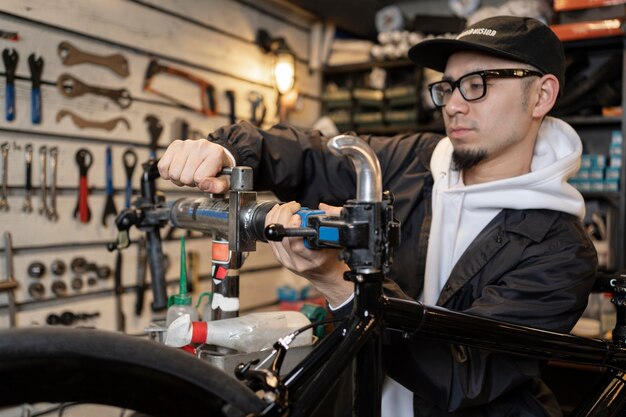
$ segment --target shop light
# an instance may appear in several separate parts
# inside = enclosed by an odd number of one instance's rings
[[[295,84],[295,55],[283,37],[272,38],[266,30],[260,28],[257,32],[256,42],[265,53],[272,53],[272,72],[274,84],[279,94],[283,95],[289,93],[293,88]]]

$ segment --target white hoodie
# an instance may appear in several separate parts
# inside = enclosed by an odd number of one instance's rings
[[[481,231],[503,208],[516,209],[548,209],[573,214],[583,219],[585,211],[583,196],[566,180],[578,171],[582,152],[581,140],[572,127],[558,119],[546,117],[540,127],[531,164],[531,172],[520,176],[467,186],[461,182],[459,172],[451,169],[453,146],[448,138],[442,139],[434,149],[430,165],[434,180],[432,203],[433,214],[426,262],[424,298],[425,304],[434,305],[454,266],[462,254]]]
[[[440,293],[457,261],[470,244],[483,229],[503,208],[518,209],[550,209],[575,215],[582,219],[585,212],[584,200],[581,194],[567,182],[568,178],[579,170],[582,151],[581,140],[572,127],[558,119],[546,117],[539,130],[529,173],[511,178],[468,186],[462,183],[459,172],[451,169],[453,146],[448,138],[442,139],[435,148],[430,163],[434,184],[432,195],[432,218],[426,263],[423,299],[425,304],[435,305]],[[384,381],[382,411],[382,417],[413,416],[413,393],[387,376]]]

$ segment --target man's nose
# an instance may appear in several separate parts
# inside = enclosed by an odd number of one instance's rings
[[[444,107],[444,110],[448,115],[452,116],[457,113],[466,111],[468,107],[468,103],[462,96],[459,88],[455,88],[452,92],[450,96],[448,101]]]

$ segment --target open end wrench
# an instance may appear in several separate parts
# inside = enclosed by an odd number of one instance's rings
[[[114,191],[113,187],[112,170],[112,154],[111,147],[107,145],[105,153],[105,157],[106,191],[106,196],[105,205],[102,217],[102,225],[106,227],[107,225],[106,220],[108,216],[117,216],[117,211],[113,197]]]
[[[127,59],[119,53],[105,56],[92,54],[82,51],[67,41],[63,41],[58,45],[57,52],[63,64],[69,66],[85,63],[88,63],[105,67],[111,70],[122,77],[127,77],[129,74],[129,67]]]
[[[6,291],[8,296],[8,301],[9,321],[10,327],[16,327],[16,313],[15,296],[14,291],[17,286],[14,275],[13,254],[12,236],[10,232],[5,232],[4,235],[5,246],[4,244],[5,262],[5,280],[0,282],[0,291]]]
[[[4,49],[2,55],[5,68],[6,80],[6,105],[5,109],[6,113],[5,117],[7,121],[13,121],[15,118],[15,74],[19,59],[19,56],[16,50],[12,48],[13,49]]]
[[[9,206],[7,197],[8,195],[8,162],[9,144],[10,143],[6,142],[0,145],[0,150],[2,154],[2,190],[0,196],[0,211],[9,211]]]
[[[44,62],[41,56],[37,59],[34,54],[30,54],[28,60],[29,68],[30,70],[32,83],[31,96],[31,118],[33,124],[41,124],[41,109],[42,105],[41,100],[41,88],[40,90],[42,71],[43,73]]]
[[[40,161],[40,195],[41,199],[40,203],[39,212],[40,215],[47,216],[49,210],[47,204],[47,148],[45,145],[40,147],[39,151]]]
[[[158,144],[159,139],[163,130],[163,126],[160,121],[156,116],[152,115],[148,115],[145,117],[145,121],[148,125],[148,130],[150,137],[150,158],[155,159],[156,157],[156,152]]]
[[[126,118],[122,117],[118,117],[103,121],[90,120],[82,118],[70,110],[63,109],[58,111],[56,118],[58,124],[64,117],[68,116],[78,128],[82,129],[85,128],[94,128],[103,129],[109,131],[113,130],[119,124],[125,125],[128,131],[130,128],[130,124]]]
[[[120,108],[125,109],[129,107],[132,101],[132,97],[127,89],[111,89],[87,85],[78,79],[69,74],[61,74],[56,82],[60,93],[69,98],[73,98],[87,94],[92,94],[107,97],[117,104]]]
[[[123,155],[123,161],[125,169],[126,175],[125,201],[125,207],[129,208],[131,204],[132,188],[132,178],[137,162],[137,155],[133,149],[127,149]]]
[[[75,159],[79,168],[79,198],[74,213],[74,217],[78,217],[81,223],[88,223],[91,217],[91,213],[88,204],[88,187],[87,174],[89,169],[93,162],[93,158],[91,152],[85,148],[81,148],[76,152]]]
[[[51,177],[52,175],[51,183],[50,204],[48,208],[48,219],[54,222],[58,221],[58,216],[56,200],[57,196],[57,176],[58,154],[58,149],[55,145],[55,147],[50,148],[49,152],[51,168]]]
[[[27,144],[25,147],[25,186],[25,198],[24,203],[22,207],[22,211],[26,213],[32,213],[32,170],[33,148],[32,144]]]

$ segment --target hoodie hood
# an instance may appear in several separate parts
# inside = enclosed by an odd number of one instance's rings
[[[431,161],[431,170],[434,180],[432,199],[432,221],[427,253],[423,299],[426,304],[434,305],[454,266],[467,248],[489,222],[503,209],[547,209],[575,215],[582,219],[585,211],[584,199],[580,193],[566,180],[579,169],[582,143],[573,128],[558,119],[546,118],[540,127],[531,164],[531,172],[520,176],[468,186],[459,181],[460,172],[451,169],[453,146],[448,138],[442,139],[434,150]]]
[[[436,188],[445,189],[447,193],[464,193],[464,205],[466,209],[549,209],[574,215],[582,219],[585,213],[584,197],[566,180],[579,170],[583,144],[574,129],[566,123],[558,119],[546,117],[539,130],[531,165],[531,172],[520,176],[468,186],[454,187],[458,182],[459,172],[450,168],[453,149],[452,144],[448,138],[442,139],[434,151],[431,163],[431,170],[435,179],[441,181]]]

